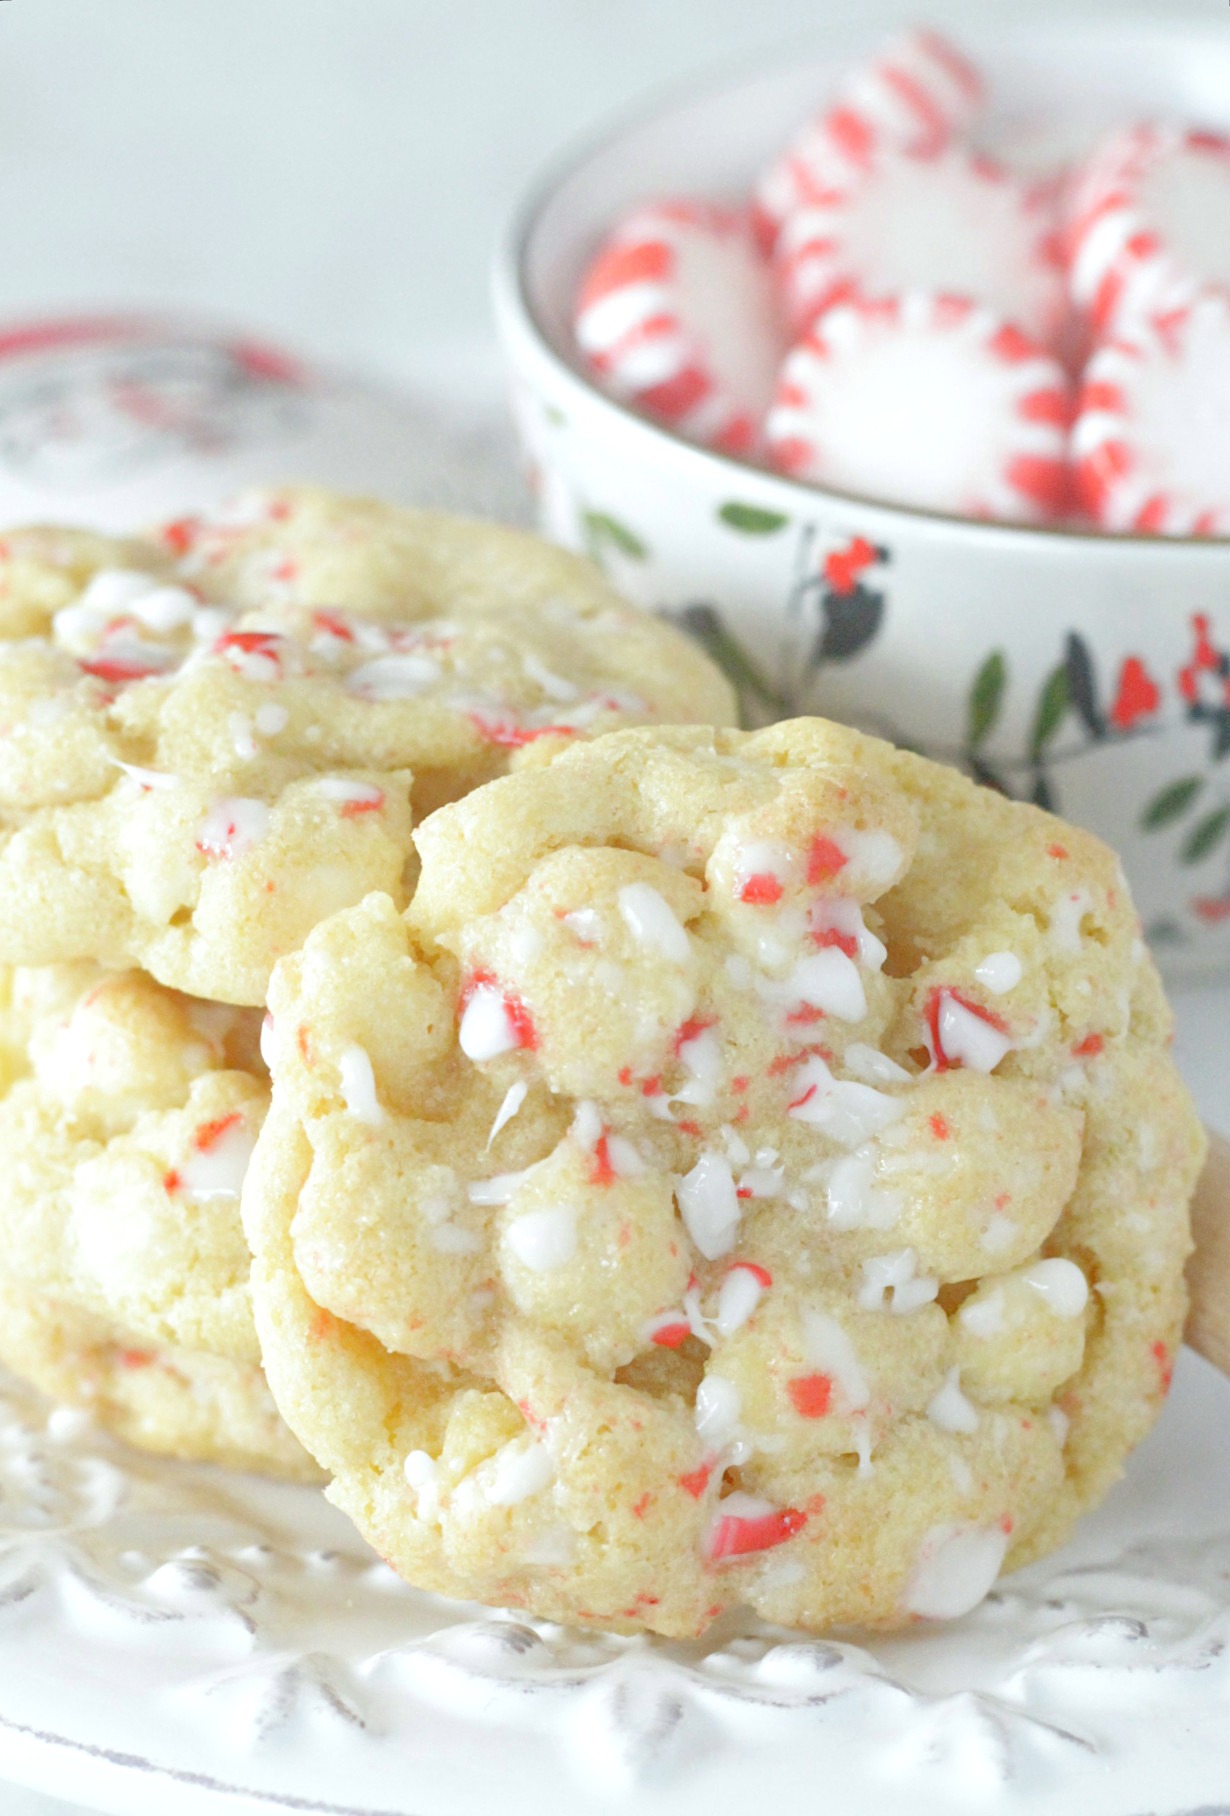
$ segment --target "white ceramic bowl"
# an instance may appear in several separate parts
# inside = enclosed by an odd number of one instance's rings
[[[1171,974],[1196,975],[1230,965],[1230,540],[1180,542],[1145,536],[1118,538],[970,522],[804,486],[691,445],[601,394],[584,373],[571,339],[571,303],[586,262],[611,220],[636,199],[687,192],[733,200],[850,60],[843,50],[660,107],[592,146],[551,175],[526,205],[499,259],[496,303],[519,423],[547,534],[596,556],[630,597],[689,624],[737,674],[750,718],[819,711],[936,755],[1090,826],[1120,850],[1148,933]],[[1027,143],[1035,126],[1057,116],[1077,143],[1117,118],[1163,115],[1217,123],[1230,117],[1230,41],[1223,32],[1112,23],[970,41],[1001,103],[994,131],[1002,145]]]

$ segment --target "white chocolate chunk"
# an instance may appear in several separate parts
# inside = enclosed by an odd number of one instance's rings
[[[525,1213],[515,1219],[506,1227],[505,1238],[515,1257],[533,1272],[551,1272],[566,1266],[575,1256],[578,1244],[577,1213],[573,1207],[561,1205]]]
[[[926,1618],[944,1620],[958,1618],[980,1604],[998,1576],[1007,1547],[1007,1536],[1000,1528],[985,1529],[944,1524],[932,1528],[924,1539],[902,1600],[906,1611]]]
[[[338,1062],[342,1096],[348,1112],[359,1120],[374,1127],[384,1122],[384,1113],[379,1103],[371,1061],[366,1051],[355,1043],[342,1050]]]
[[[676,964],[687,963],[691,955],[691,945],[688,934],[663,896],[648,883],[638,882],[622,886],[618,893],[619,911],[637,943],[653,948],[669,961]]]
[[[1058,1317],[1073,1318],[1082,1315],[1088,1300],[1088,1282],[1082,1270],[1073,1262],[1065,1258],[1055,1257],[1043,1259],[1022,1270],[1017,1277],[1039,1294],[1052,1312]]]
[[[977,1410],[960,1389],[960,1367],[953,1367],[947,1373],[943,1387],[934,1395],[927,1407],[927,1413],[932,1422],[945,1431],[969,1434],[977,1429],[979,1421]]]
[[[1023,969],[1020,959],[1011,951],[999,951],[988,955],[975,969],[974,974],[977,981],[994,995],[1004,994],[1016,987],[1021,980]]]

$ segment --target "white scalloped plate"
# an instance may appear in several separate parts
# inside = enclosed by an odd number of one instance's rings
[[[570,1815],[742,1816],[748,1807],[815,1809],[819,1786],[826,1816],[896,1816],[907,1798],[913,1816],[1147,1816],[1230,1816],[1230,1453],[1230,1384],[1185,1352],[1168,1413],[1108,1502],[1058,1557],[1010,1578],[964,1621],[891,1640],[815,1642],[774,1629],[728,1626],[703,1646],[589,1635],[420,1594],[399,1583],[316,1492],[140,1456],[0,1375],[0,1776],[125,1816],[264,1816],[291,1810],[341,1816],[515,1816],[566,1809]]]

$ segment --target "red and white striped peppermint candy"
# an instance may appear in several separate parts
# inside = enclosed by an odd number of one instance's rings
[[[1099,332],[1115,333],[1149,315],[1183,307],[1208,287],[1230,290],[1230,137],[1166,125],[1142,124],[1121,129],[1100,143],[1072,184],[1067,233],[1070,295]]]
[[[1052,192],[1018,182],[1000,165],[955,146],[931,155],[895,151],[883,154],[871,167],[792,214],[781,230],[774,257],[791,319],[802,329],[822,310],[845,298],[898,296],[917,290],[970,297],[1049,345],[1057,335],[1066,307],[1062,252]]]
[[[1080,505],[1105,529],[1182,536],[1230,535],[1230,299],[1211,291],[1183,310],[1140,325],[1101,345],[1086,368],[1072,440],[1075,486]]]
[[[754,451],[786,343],[768,263],[757,248],[746,213],[691,201],[665,201],[640,207],[617,227],[588,269],[578,298],[575,327],[578,344],[609,392],[632,403],[692,440],[735,454]]]
[[[1044,523],[1065,509],[1067,490],[1066,443],[1071,411],[1067,378],[1058,360],[1016,328],[967,299],[915,292],[904,297],[838,305],[821,316],[785,362],[766,428],[770,461],[780,470],[801,479],[888,501],[982,518]]]
[[[896,149],[926,154],[937,152],[966,131],[981,109],[986,89],[978,71],[951,43],[933,31],[913,28],[894,37],[875,58],[847,75],[829,108],[808,122],[763,176],[755,197],[757,228],[765,245],[771,245],[786,218],[869,165],[879,152]]]

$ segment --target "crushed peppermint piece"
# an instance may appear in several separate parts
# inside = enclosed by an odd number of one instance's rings
[[[858,1080],[875,1085],[911,1082],[911,1075],[906,1069],[872,1046],[861,1042],[851,1042],[844,1049],[843,1060],[844,1068]]]
[[[384,806],[385,798],[384,791],[375,785],[342,777],[325,776],[317,778],[314,785],[316,793],[337,805],[342,818],[356,818],[371,812],[377,812]]]
[[[792,1508],[782,1508],[758,1496],[736,1491],[720,1501],[706,1534],[704,1547],[707,1558],[714,1564],[765,1551],[788,1541],[804,1528],[809,1517],[806,1512]]]
[[[965,998],[952,987],[940,987],[931,992],[925,1011],[926,1040],[935,1070],[941,1072],[963,1065],[982,1073],[990,1074],[1015,1044],[1005,1025],[995,1013]]]
[[[862,1021],[867,1015],[868,1005],[862,980],[854,960],[837,946],[828,946],[805,957],[796,964],[790,978],[790,990],[802,1002],[818,1009],[824,1014],[849,1023]]]
[[[143,791],[166,790],[173,789],[180,785],[180,779],[173,774],[153,770],[125,762],[119,759],[112,759],[116,766],[131,780],[137,783]]]
[[[899,1221],[903,1208],[900,1196],[875,1184],[877,1153],[874,1144],[866,1144],[832,1163],[827,1172],[827,1217],[833,1228],[843,1231],[857,1229],[890,1229]]]
[[[708,1149],[678,1184],[676,1194],[683,1222],[696,1248],[708,1259],[717,1259],[734,1248],[742,1211],[729,1160],[721,1154]]]
[[[935,1300],[940,1282],[934,1277],[917,1275],[917,1255],[911,1247],[880,1256],[872,1257],[862,1262],[863,1281],[858,1294],[858,1303],[862,1309],[872,1311],[886,1310],[901,1315],[907,1314]]]
[[[809,1307],[804,1314],[804,1349],[809,1364],[829,1377],[835,1391],[835,1411],[844,1416],[860,1413],[868,1407],[871,1396],[870,1384],[847,1333],[831,1315]]]
[[[533,1023],[523,1004],[516,998],[503,991],[488,973],[475,973],[462,990],[458,1040],[462,1053],[476,1064],[519,1049],[533,1049],[538,1045]]]
[[[242,797],[230,797],[216,802],[207,812],[199,826],[196,839],[196,849],[209,859],[236,860],[247,855],[267,834],[271,820],[271,810],[263,801]]]
[[[199,1126],[193,1135],[190,1154],[175,1168],[175,1180],[189,1196],[201,1199],[225,1198],[238,1199],[257,1137],[241,1112],[235,1111]]]
[[[901,1101],[862,1083],[835,1079],[822,1057],[813,1053],[795,1070],[791,1079],[792,1098],[788,1106],[789,1115],[818,1129],[842,1146],[854,1149],[901,1117],[905,1106]]]

